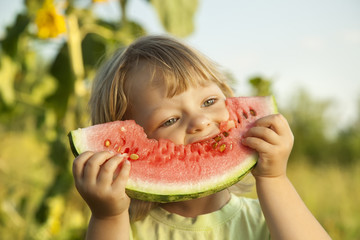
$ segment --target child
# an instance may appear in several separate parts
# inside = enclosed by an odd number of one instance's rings
[[[85,152],[76,158],[73,165],[73,171],[76,187],[92,211],[86,239],[258,239],[284,239],[329,239],[328,235],[306,207],[286,176],[286,168],[293,142],[293,136],[286,119],[279,114],[262,118],[246,133],[243,144],[256,150],[259,154],[258,163],[252,172],[255,179],[259,201],[236,196],[227,189],[206,197],[187,201],[163,204],[146,202],[128,198],[125,192],[125,187],[130,171],[130,163],[119,156],[113,156],[108,152]],[[133,119],[144,128],[149,138],[167,138],[178,144],[187,144],[208,138],[219,133],[219,123],[229,118],[225,105],[225,98],[233,95],[224,78],[213,63],[189,47],[170,37],[148,36],[137,40],[125,50],[117,52],[99,72],[95,80],[90,104],[93,124],[118,120]],[[117,166],[124,160],[120,173],[116,173]]]

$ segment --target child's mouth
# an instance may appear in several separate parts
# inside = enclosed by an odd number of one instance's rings
[[[225,121],[220,124],[220,129],[217,129],[216,133],[211,133],[199,138],[195,138],[192,140],[188,142],[190,143],[202,143],[217,142],[221,141],[224,137],[228,137],[229,135],[229,131],[236,126],[233,120],[229,120],[231,121]]]
[[[215,134],[209,134],[202,137],[195,138],[190,140],[189,143],[193,144],[196,143],[204,143],[210,141],[220,135],[222,134],[219,132]]]

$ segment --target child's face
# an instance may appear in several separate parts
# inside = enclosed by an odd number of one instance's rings
[[[149,71],[147,66],[143,64],[137,71],[131,74],[129,81],[136,81],[137,85],[131,88],[131,118],[144,128],[149,138],[160,139],[169,139],[178,144],[187,144],[204,140],[208,138],[213,137],[219,133],[219,125],[221,121],[226,121],[229,117],[225,104],[225,96],[218,86],[214,82],[206,86],[190,87],[186,91],[171,98],[166,97],[166,89],[161,80],[157,82],[155,77],[155,84],[150,84],[149,79]]]

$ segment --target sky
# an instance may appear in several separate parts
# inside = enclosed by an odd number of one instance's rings
[[[195,17],[195,30],[185,41],[215,61],[232,74],[238,81],[235,87],[237,95],[251,95],[247,82],[250,77],[260,76],[274,80],[273,89],[279,106],[288,106],[294,96],[302,87],[316,100],[330,100],[334,102],[330,112],[339,119],[339,126],[350,123],[360,114],[356,109],[360,100],[360,0],[304,0],[300,1],[286,0],[255,0],[251,1],[239,0],[199,0],[199,5]],[[165,33],[152,6],[146,0],[130,0],[127,11],[129,18],[140,23],[151,34],[161,34]],[[0,37],[3,33],[4,26],[12,22],[16,13],[22,9],[22,0],[16,0],[8,1],[0,0]],[[110,0],[110,2],[97,7],[97,12],[115,19],[120,15],[115,5],[116,1]]]

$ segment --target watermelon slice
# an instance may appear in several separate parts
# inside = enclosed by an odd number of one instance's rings
[[[115,154],[127,154],[131,164],[130,176],[126,188],[127,193],[130,197],[153,202],[171,202],[192,199],[208,195],[229,187],[245,176],[254,166],[257,160],[255,152],[241,144],[241,137],[249,128],[256,119],[278,112],[273,96],[268,97],[236,97],[226,99],[226,105],[230,115],[229,120],[220,124],[220,134],[214,138],[205,141],[184,145],[177,145],[169,140],[159,139],[161,140],[148,139],[142,127],[138,125],[132,120],[110,122],[72,131],[69,134],[71,148],[75,156],[85,151],[111,151]]]

